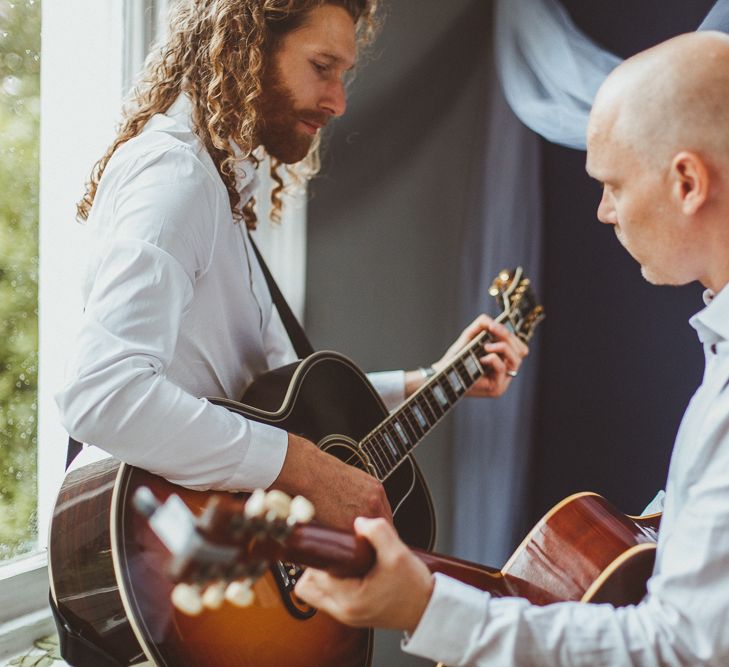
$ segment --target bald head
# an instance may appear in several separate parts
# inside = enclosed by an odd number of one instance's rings
[[[667,166],[673,155],[682,150],[693,150],[708,159],[729,163],[729,35],[716,32],[696,32],[679,36],[628,59],[611,73],[599,91],[594,104],[588,131],[588,140],[599,138],[621,143],[632,148],[640,161]]]
[[[597,95],[590,118],[587,141],[587,172],[604,185],[597,216],[602,222],[613,226],[619,240],[640,264],[644,276],[653,283],[678,285],[696,280],[717,291],[729,282],[729,102],[729,35],[708,32],[682,35],[627,60],[608,77]]]

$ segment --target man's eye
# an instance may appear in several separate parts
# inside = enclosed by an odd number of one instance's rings
[[[312,64],[315,70],[319,73],[324,73],[328,70],[327,66],[312,60]]]

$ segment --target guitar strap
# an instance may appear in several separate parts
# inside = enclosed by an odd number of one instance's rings
[[[293,313],[278,286],[252,237],[249,232],[248,236],[255,253],[264,276],[272,298],[272,300],[278,311],[287,333],[298,357],[302,359],[309,356],[314,353],[314,349],[307,337],[304,330]]]
[[[304,331],[280,290],[255,242],[249,232],[248,237],[266,281],[272,300],[277,309],[289,338],[298,357],[303,359],[314,353],[314,349]],[[73,461],[83,448],[82,444],[69,436],[65,469],[67,470]]]

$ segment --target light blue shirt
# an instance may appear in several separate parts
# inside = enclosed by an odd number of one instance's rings
[[[517,598],[497,598],[438,574],[433,595],[413,636],[402,642],[405,651],[456,667],[465,665],[492,666],[651,667],[729,666],[729,446],[729,287],[717,294],[705,293],[706,307],[690,320],[705,350],[706,363],[703,380],[684,414],[671,459],[654,572],[648,583],[648,594],[639,605],[620,608],[604,605],[569,602],[539,607]]]

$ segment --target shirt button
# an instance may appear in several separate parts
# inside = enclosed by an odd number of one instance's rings
[[[713,354],[717,354],[717,347],[716,343],[715,343],[711,345],[710,349],[712,353]]]

